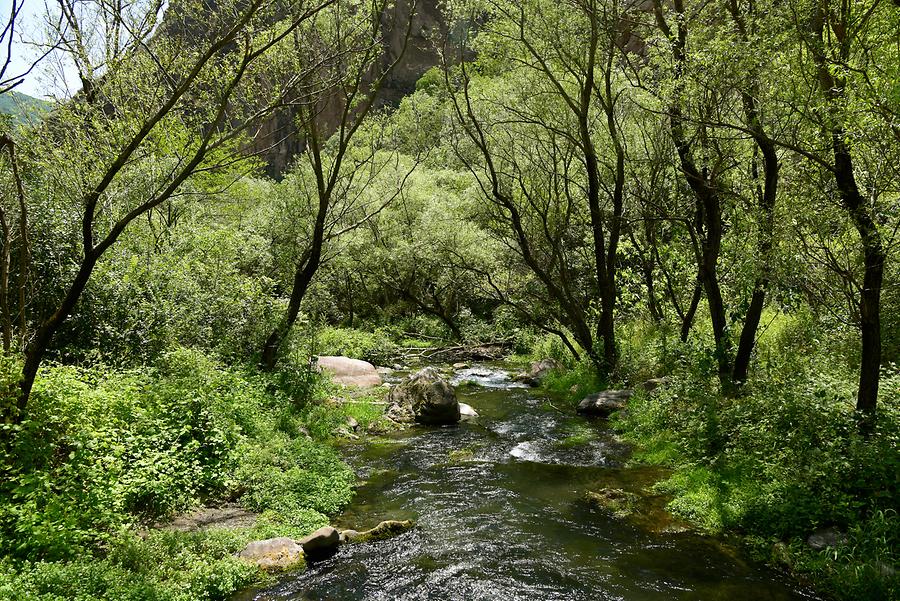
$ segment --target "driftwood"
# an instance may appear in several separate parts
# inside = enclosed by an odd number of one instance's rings
[[[398,349],[398,359],[448,360],[453,359],[484,360],[496,360],[505,356],[514,344],[512,340],[495,341],[437,347],[402,347]]]

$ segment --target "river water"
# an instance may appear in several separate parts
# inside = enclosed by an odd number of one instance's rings
[[[241,599],[271,600],[625,600],[630,601],[688,599],[742,601],[810,599],[796,584],[774,572],[748,562],[723,542],[691,533],[664,511],[665,498],[654,495],[649,487],[663,475],[658,469],[624,467],[627,450],[601,422],[593,423],[561,410],[538,392],[514,385],[502,369],[477,367],[454,374],[460,400],[476,408],[480,417],[455,427],[432,429],[416,428],[371,441],[346,445],[346,457],[363,481],[352,504],[335,521],[336,526],[364,530],[386,519],[414,519],[417,527],[392,539],[369,543],[344,545],[334,557],[311,565],[305,572],[287,576],[271,588],[242,595]],[[635,516],[625,519],[587,501],[585,493],[608,487],[639,494]]]

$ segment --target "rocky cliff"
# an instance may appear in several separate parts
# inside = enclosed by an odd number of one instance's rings
[[[400,12],[383,21],[383,42],[384,50],[382,60],[384,66],[390,65],[403,53],[402,58],[393,71],[378,99],[378,104],[396,106],[403,97],[414,91],[417,80],[429,69],[439,63],[439,57],[434,44],[445,29],[445,21],[439,7],[440,0],[418,0],[415,4],[410,39],[404,53],[403,44],[406,32],[404,28],[410,15],[412,0],[397,0],[394,10]],[[263,123],[252,145],[252,151],[258,152],[267,165],[266,171],[269,176],[279,178],[293,158],[304,149],[303,136],[296,131],[295,114],[292,110],[284,110],[273,115]],[[325,111],[323,117],[326,128],[336,126],[337,111]]]

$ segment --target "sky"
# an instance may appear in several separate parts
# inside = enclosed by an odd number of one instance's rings
[[[15,88],[15,91],[41,98],[69,96],[78,90],[78,79],[73,66],[61,65],[60,56],[51,56],[46,59],[27,75],[24,82]],[[23,22],[17,24],[11,55],[12,59],[5,77],[22,74],[40,54],[33,44],[41,39],[41,15],[45,14],[45,0],[25,0],[23,11],[19,15]],[[0,27],[5,26],[9,18],[13,0],[0,0],[0,15],[2,19]],[[5,42],[0,51],[0,64],[6,61],[8,52]],[[55,3],[51,1],[51,9]]]

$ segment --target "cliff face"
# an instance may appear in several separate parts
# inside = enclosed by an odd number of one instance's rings
[[[410,39],[403,53],[403,42],[413,0],[397,0],[394,14],[383,23],[383,69],[391,64],[402,54],[402,58],[391,74],[377,101],[378,105],[396,106],[403,97],[414,91],[416,82],[428,69],[440,63],[434,40],[440,36],[445,27],[445,21],[439,8],[440,0],[417,0]],[[295,113],[291,110],[284,110],[274,114],[263,123],[251,146],[252,151],[258,153],[265,162],[267,175],[276,178],[280,177],[293,159],[304,147],[304,139],[295,126]],[[323,119],[326,130],[335,128],[337,124],[337,109],[324,111]]]

